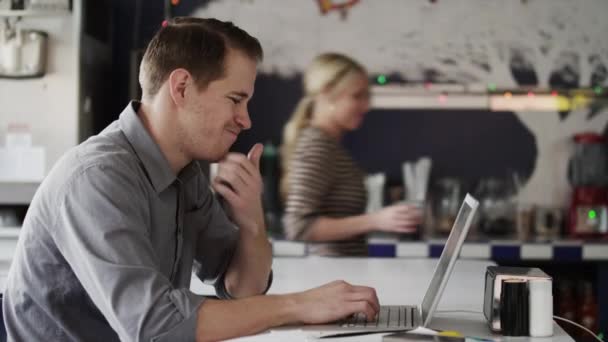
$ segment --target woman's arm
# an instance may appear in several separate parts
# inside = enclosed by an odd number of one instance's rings
[[[373,223],[372,215],[366,214],[340,218],[320,217],[316,219],[302,236],[302,240],[315,241],[332,241],[349,239],[370,232],[373,228]]]
[[[329,241],[347,239],[373,231],[380,231],[402,233],[410,233],[415,231],[417,226],[422,221],[421,212],[416,207],[404,204],[396,204],[372,213],[342,218],[319,217],[312,223],[308,229],[302,236],[302,240],[315,241]]]

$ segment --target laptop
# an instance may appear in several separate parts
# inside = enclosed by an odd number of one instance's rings
[[[318,325],[305,325],[296,327],[319,337],[332,337],[365,334],[370,333],[412,330],[419,327],[428,327],[450,276],[470,227],[478,206],[478,201],[469,194],[467,194],[461,206],[438,262],[431,281],[420,305],[394,305],[382,306],[376,320],[368,322],[364,315],[354,315],[348,318],[334,323]]]

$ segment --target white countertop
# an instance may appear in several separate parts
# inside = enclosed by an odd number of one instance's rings
[[[435,267],[437,259],[366,258],[338,258],[309,257],[305,258],[275,258],[273,262],[274,281],[269,293],[276,294],[305,290],[338,279],[342,279],[355,284],[371,286],[376,288],[380,303],[386,305],[415,305],[420,303]],[[485,268],[494,263],[487,261],[459,260],[439,304],[437,312],[429,328],[444,330],[456,330],[468,336],[484,337],[499,341],[573,341],[557,324],[554,324],[554,336],[550,338],[517,338],[492,335],[481,313],[445,312],[462,310],[482,312]],[[310,334],[297,330],[288,331],[272,331],[268,333],[234,340],[243,342],[268,341],[311,341]],[[214,294],[213,288],[203,284],[194,275],[191,288],[194,292],[202,294]],[[333,341],[381,341],[381,334],[335,339],[326,339]],[[0,260],[0,288],[4,287],[9,262]]]
[[[306,258],[275,258],[273,263],[274,281],[269,293],[277,294],[305,290],[338,279],[342,279],[355,284],[371,286],[376,288],[380,303],[386,305],[415,305],[421,302],[438,259],[357,258],[338,258],[308,257]],[[494,263],[487,261],[459,260],[449,281],[438,307],[438,311],[429,328],[443,330],[456,330],[468,336],[484,337],[499,341],[573,341],[556,323],[554,327],[554,336],[550,338],[521,338],[507,337],[491,334],[482,313],[446,312],[441,311],[463,310],[481,312],[483,301],[485,268]],[[306,341],[315,340],[307,333],[296,330],[290,331],[275,331],[250,337],[235,339],[235,341]],[[322,339],[333,341],[381,341],[381,334],[369,335],[336,339]],[[193,278],[192,291],[208,295],[214,293],[212,288]]]

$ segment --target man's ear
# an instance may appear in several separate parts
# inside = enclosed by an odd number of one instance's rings
[[[182,107],[185,102],[186,89],[190,82],[192,82],[192,77],[190,73],[184,69],[180,68],[172,71],[169,76],[168,80],[168,84],[171,98],[177,107]]]

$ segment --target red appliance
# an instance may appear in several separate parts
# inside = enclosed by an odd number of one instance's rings
[[[569,172],[568,177],[573,187],[573,192],[569,212],[569,235],[576,237],[608,237],[608,151],[604,137],[595,133],[586,132],[574,135],[575,150],[569,164]]]

